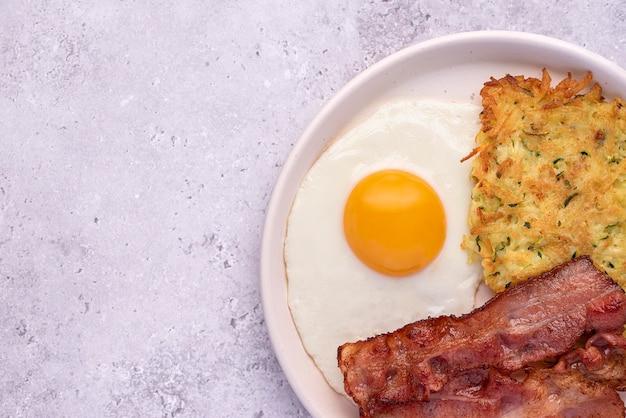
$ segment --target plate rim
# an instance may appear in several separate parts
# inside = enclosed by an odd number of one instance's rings
[[[278,302],[277,298],[268,282],[273,274],[272,268],[276,263],[271,261],[277,238],[283,243],[286,229],[286,219],[279,220],[284,224],[277,232],[273,225],[277,222],[276,215],[284,204],[281,198],[289,178],[313,133],[319,128],[320,122],[328,119],[332,111],[358,88],[397,63],[421,53],[438,48],[466,43],[471,44],[487,42],[505,44],[519,43],[545,50],[555,49],[568,53],[582,61],[586,60],[597,61],[609,72],[626,81],[626,71],[616,63],[582,46],[554,37],[532,32],[497,30],[479,30],[447,34],[411,44],[387,56],[356,75],[341,87],[319,110],[306,126],[287,155],[275,181],[266,207],[261,238],[260,260],[259,261],[260,271],[261,301],[265,324],[274,354],[290,386],[308,413],[315,417],[321,416],[318,407],[310,397],[306,396],[302,375],[297,375],[291,367],[286,354],[286,344],[277,326],[281,319],[271,307]],[[273,277],[273,280],[285,280],[285,293],[282,297],[282,303],[287,304],[286,277],[279,278]],[[291,314],[287,321],[294,323]]]

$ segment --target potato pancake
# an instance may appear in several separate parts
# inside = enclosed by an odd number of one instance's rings
[[[626,110],[620,97],[608,102],[603,97],[600,85],[593,82],[591,71],[578,81],[569,75],[552,88],[550,74],[544,68],[541,79],[507,75],[500,79],[490,78],[481,91],[483,110],[481,117],[482,128],[476,138],[477,146],[468,158],[473,157],[471,174],[476,183],[472,191],[469,217],[470,235],[464,237],[462,246],[470,251],[470,260],[481,259],[485,282],[497,292],[577,256],[588,255],[622,286],[626,287]]]

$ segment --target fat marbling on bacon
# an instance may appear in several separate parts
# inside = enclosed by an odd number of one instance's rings
[[[363,417],[376,416],[389,406],[404,407],[412,403],[427,402],[450,381],[458,378],[459,373],[469,370],[494,369],[509,373],[534,362],[561,355],[571,350],[582,336],[596,333],[619,336],[626,321],[626,296],[622,288],[603,272],[596,268],[589,257],[583,256],[572,260],[498,294],[481,307],[466,315],[430,318],[412,323],[394,332],[373,337],[367,340],[344,344],[338,348],[338,364],[343,373],[346,393],[357,403]],[[568,376],[574,372],[568,367]]]

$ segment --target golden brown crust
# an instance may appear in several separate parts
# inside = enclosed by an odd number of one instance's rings
[[[552,88],[550,74],[544,68],[541,79],[509,75],[486,82],[481,92],[484,110],[481,114],[481,130],[476,137],[477,145],[472,163],[472,176],[475,180],[469,216],[470,235],[464,237],[463,246],[480,259],[484,268],[484,280],[496,292],[578,255],[588,254],[622,286],[626,286],[626,161],[626,110],[621,99],[605,102],[600,84],[592,83],[591,71],[578,81],[569,75]]]

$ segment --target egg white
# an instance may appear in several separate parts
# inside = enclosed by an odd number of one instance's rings
[[[469,176],[470,164],[459,161],[471,151],[479,125],[479,107],[469,103],[454,103],[431,100],[398,100],[382,106],[371,116],[335,140],[322,154],[306,175],[295,198],[288,221],[284,252],[288,284],[288,304],[305,348],[332,387],[343,394],[343,377],[337,365],[337,349],[341,344],[392,331],[408,323],[431,316],[468,313],[473,307],[476,288],[480,280],[480,266],[467,264],[467,255],[460,247],[462,236],[467,233],[467,214],[472,186]],[[389,277],[369,269],[351,252],[343,232],[343,212],[346,200],[353,187],[367,175],[383,169],[399,169],[414,173],[428,182],[441,198],[446,213],[447,233],[443,248],[437,258],[421,271],[403,278]]]

